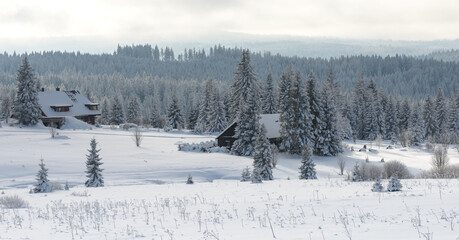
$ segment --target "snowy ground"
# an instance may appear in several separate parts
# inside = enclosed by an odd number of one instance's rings
[[[60,130],[58,137],[51,139],[48,129],[39,127],[19,129],[3,125],[0,129],[0,189],[6,193],[0,196],[18,195],[29,203],[29,208],[12,210],[0,208],[0,239],[225,239],[271,239],[274,235],[279,239],[427,239],[433,233],[433,239],[457,239],[459,235],[459,204],[459,182],[455,180],[402,180],[404,191],[396,193],[374,193],[370,191],[372,182],[355,183],[347,182],[337,172],[336,158],[325,158],[315,157],[319,180],[309,181],[296,180],[300,161],[299,157],[281,155],[274,173],[276,180],[259,184],[242,183],[238,181],[242,169],[252,164],[252,159],[220,153],[177,152],[177,144],[184,142],[198,142],[212,140],[214,136],[203,136],[180,132],[166,133],[147,129],[141,147],[136,147],[129,131],[108,128],[87,130]],[[384,145],[372,152],[344,151],[348,169],[352,168],[354,161],[361,161],[368,157],[373,164],[381,164],[380,159],[401,161],[407,164],[414,175],[430,168],[431,151],[413,148],[407,149],[399,148],[387,150]],[[96,138],[101,149],[106,187],[98,189],[86,189],[82,185],[85,180],[85,155],[92,137]],[[33,183],[41,156],[49,170],[49,179],[63,183],[68,181],[72,187],[69,191],[57,191],[47,194],[28,194],[28,190]],[[448,153],[452,164],[459,164],[459,153],[451,148]],[[192,185],[183,184],[188,174],[192,174],[196,184]],[[359,142],[351,145],[358,151],[367,142]]]

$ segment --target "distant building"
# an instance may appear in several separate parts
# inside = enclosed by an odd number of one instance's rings
[[[99,104],[89,101],[89,99],[76,90],[66,91],[59,91],[59,88],[56,88],[56,91],[44,91],[44,89],[38,93],[38,100],[41,110],[42,115],[41,120],[46,127],[51,125],[60,128],[65,122],[65,117],[74,117],[87,123],[91,124],[95,124],[96,117],[100,115]]]
[[[276,144],[280,143],[280,124],[279,120],[280,114],[261,114],[259,122],[260,124],[264,124],[266,129],[266,135],[270,142]],[[234,137],[237,124],[237,121],[235,121],[224,130],[216,139],[219,147],[228,147],[230,150],[236,138]]]

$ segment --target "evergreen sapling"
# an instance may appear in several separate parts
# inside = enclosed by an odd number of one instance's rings
[[[98,153],[99,153],[100,149],[97,149],[97,143],[95,138],[92,138],[90,144],[91,149],[88,149],[89,154],[85,156],[87,156],[86,166],[87,170],[86,171],[88,179],[85,183],[86,188],[87,187],[102,187],[104,186],[104,182],[102,174],[103,169],[100,168],[100,165],[102,165],[101,159]]]
[[[51,192],[52,190],[51,185],[47,177],[48,177],[48,170],[45,166],[44,161],[43,159],[40,159],[40,165],[39,163],[40,169],[37,174],[37,179],[36,177],[37,182],[34,186],[33,192],[36,193],[44,193]]]
[[[312,153],[312,148],[310,144],[307,144],[305,148],[303,149],[302,154],[302,160],[301,162],[302,164],[300,168],[300,174],[299,178],[302,179],[317,179],[315,165],[312,158],[313,154]]]

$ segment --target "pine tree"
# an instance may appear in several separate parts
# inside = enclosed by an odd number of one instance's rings
[[[449,125],[450,143],[452,144],[459,143],[459,107],[458,109],[459,103],[459,94],[457,98],[456,96],[458,102],[456,104],[456,100],[452,94],[448,102],[448,113],[449,113],[448,117]]]
[[[363,73],[362,74],[359,78],[356,83],[355,90],[353,98],[353,116],[351,120],[351,126],[356,137],[356,138],[361,139],[365,139],[365,114],[364,110],[365,106],[365,87],[366,85],[364,80]]]
[[[390,179],[389,183],[388,184],[387,191],[391,192],[396,191],[401,191],[402,187],[402,184],[401,184],[399,179],[395,176],[391,176]]]
[[[291,152],[291,149],[294,149],[294,141],[297,141],[295,134],[296,128],[294,125],[294,109],[291,103],[292,99],[291,93],[293,77],[293,71],[291,66],[289,66],[282,75],[280,79],[279,86],[279,107],[278,107],[280,115],[280,133],[282,141],[280,147],[281,150]]]
[[[299,178],[302,179],[317,179],[316,173],[315,164],[312,158],[312,148],[309,143],[308,145],[307,145],[303,148],[302,155],[302,160],[301,162],[302,164],[299,169],[300,169],[300,174]]]
[[[242,172],[240,181],[242,182],[246,182],[250,180],[251,180],[251,175],[249,167],[247,166],[248,167],[244,168]]]
[[[436,121],[435,108],[430,96],[431,95],[428,95],[424,103],[423,118],[425,126],[425,138],[427,139],[435,136],[437,133],[438,126]]]
[[[169,127],[172,129],[176,129],[180,126],[183,126],[183,120],[182,116],[178,103],[178,101],[175,95],[172,98],[172,100],[168,108],[167,116],[168,126]]]
[[[385,111],[385,115],[386,133],[384,138],[387,139],[391,139],[393,135],[398,136],[399,132],[398,125],[398,121],[396,108],[393,101],[391,95],[388,99]]]
[[[446,102],[443,95],[443,91],[439,88],[438,93],[435,102],[436,117],[437,129],[438,131],[436,135],[436,142],[442,142],[443,139],[448,133],[449,128],[448,123],[448,111]]]
[[[196,127],[199,113],[199,109],[195,106],[192,105],[190,109],[190,111],[188,115],[187,124],[188,124],[187,128],[190,129],[194,130]]]
[[[337,120],[336,115],[338,114],[336,108],[335,102],[333,94],[337,94],[334,91],[333,80],[328,80],[324,86],[322,92],[322,119],[324,126],[321,137],[322,140],[318,146],[317,154],[323,156],[334,156],[341,152],[342,152],[341,142],[338,131],[337,126]],[[334,76],[329,76],[330,79]]]
[[[254,153],[255,143],[258,135],[259,125],[259,121],[260,117],[254,106],[255,101],[253,94],[244,105],[241,100],[240,108],[237,121],[237,125],[235,131],[235,138],[237,139],[233,144],[231,151],[235,154],[241,156],[250,156]]]
[[[352,174],[352,181],[356,182],[358,181],[362,181],[362,178],[360,169],[360,165],[356,162],[353,169]]]
[[[241,99],[243,105],[248,101],[253,101],[248,98],[252,98],[251,94],[255,100],[252,104],[256,113],[260,112],[260,104],[257,102],[260,98],[260,85],[250,61],[250,54],[249,50],[242,50],[242,57],[238,65],[238,68],[233,82],[231,86],[230,105],[230,116],[233,117],[229,120],[234,120],[234,117],[238,115],[237,113],[240,109]]]
[[[194,184],[194,182],[190,173],[187,178],[186,184]]]
[[[159,125],[160,116],[157,107],[155,103],[153,103],[150,108],[150,112],[149,121],[150,125],[155,128],[158,128],[163,127]]]
[[[210,80],[206,81],[201,100],[199,105],[199,109],[196,126],[195,127],[195,131],[198,132],[208,132],[211,124],[210,116],[212,112],[214,105],[213,106],[214,95],[216,91],[214,84],[212,79],[208,79]]]
[[[376,179],[372,187],[372,191],[375,192],[381,192],[383,191],[383,187],[381,183],[381,181],[378,177],[378,179]]]
[[[258,169],[254,168],[251,175],[251,182],[254,183],[262,183],[262,178],[260,174]]]
[[[103,124],[109,124],[110,120],[110,104],[108,99],[106,98],[108,97],[104,97],[101,103],[101,114],[99,120],[100,123]]]
[[[127,112],[127,122],[132,123],[134,123],[138,121],[140,117],[140,106],[136,96],[131,96],[131,98],[128,105]]]
[[[425,133],[424,132],[424,123],[420,113],[420,107],[419,105],[413,108],[410,123],[411,141],[412,145],[417,146],[418,146],[423,142]]]
[[[311,71],[308,76],[306,84],[307,86],[307,93],[309,102],[310,112],[312,118],[311,120],[313,132],[313,139],[314,145],[313,149],[314,153],[321,153],[319,149],[324,140],[323,138],[324,134],[323,131],[325,127],[325,123],[323,121],[324,114],[322,106],[322,101],[318,91],[317,81],[312,71]]]
[[[411,110],[407,100],[405,99],[401,107],[401,111],[399,113],[399,126],[400,132],[404,132],[407,131],[410,125]]]
[[[253,166],[257,171],[260,175],[263,180],[273,180],[272,169],[273,156],[272,149],[269,142],[268,138],[266,136],[266,129],[263,123],[259,130],[258,137],[257,135],[256,143],[253,154],[254,159]]]
[[[8,123],[8,119],[11,115],[11,111],[13,103],[12,102],[11,98],[7,95],[3,97],[1,102],[0,105],[0,120],[4,119],[6,122],[7,123]]]
[[[125,122],[124,115],[121,102],[117,95],[115,95],[112,101],[112,104],[110,114],[110,124],[114,125],[118,125],[123,123]]]
[[[269,71],[264,88],[262,99],[262,110],[264,114],[273,114],[277,112],[277,105],[275,97],[274,90],[272,74]]]
[[[16,99],[14,103],[14,117],[18,120],[20,124],[27,126],[32,125],[36,125],[41,117],[41,113],[40,106],[38,102],[38,98],[37,85],[36,78],[33,70],[30,66],[26,55],[18,71],[16,79],[18,83],[17,90]]]
[[[224,130],[227,126],[225,107],[223,103],[220,99],[218,92],[217,92],[213,95],[212,102],[214,107],[213,111],[210,112],[209,121],[210,125],[209,126],[209,132],[220,132]]]
[[[39,163],[40,169],[37,174],[37,179],[36,177],[37,182],[34,186],[33,192],[36,193],[42,193],[51,192],[52,190],[51,185],[47,177],[48,177],[48,170],[45,166],[44,161],[43,159],[40,159],[40,165]]]
[[[99,155],[100,149],[97,149],[97,143],[95,138],[92,138],[90,144],[90,149],[88,149],[89,154],[85,156],[87,157],[86,166],[87,170],[85,171],[87,175],[88,179],[85,183],[86,188],[87,187],[102,187],[104,186],[104,182],[102,174],[103,169],[100,168],[100,165],[103,165],[102,160]]]

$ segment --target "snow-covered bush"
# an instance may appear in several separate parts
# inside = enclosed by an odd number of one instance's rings
[[[218,146],[216,141],[212,140],[210,141],[198,143],[187,143],[179,144],[178,146],[178,150],[180,151],[199,152],[216,153],[215,152],[227,153],[228,149],[225,147],[220,147]]]
[[[387,190],[390,192],[397,191],[401,191],[402,185],[400,182],[400,180],[395,176],[391,176],[390,180],[388,184]]]
[[[407,167],[404,163],[403,163],[399,161],[395,160],[393,161],[389,161],[383,164],[383,175],[386,179],[392,176],[396,176],[397,178],[404,179],[412,178],[412,176]]]
[[[64,186],[58,182],[53,182],[55,181],[51,182],[50,183],[50,184],[52,191],[60,190],[64,190]]]
[[[21,198],[17,195],[11,195],[13,196],[8,196],[0,197],[0,205],[1,207],[9,209],[26,208],[29,206],[28,202],[27,202]]]
[[[382,177],[382,167],[374,164],[370,164],[366,162],[361,162],[360,164],[356,163],[352,171],[352,180],[355,181],[362,181],[375,180]]]

